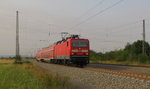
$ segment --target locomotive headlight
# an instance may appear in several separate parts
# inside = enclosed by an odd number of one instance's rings
[[[82,50],[82,52],[88,52],[88,50]]]
[[[80,50],[72,50],[72,52],[78,52]]]

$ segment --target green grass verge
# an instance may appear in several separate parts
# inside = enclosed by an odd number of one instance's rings
[[[6,64],[0,65],[0,89],[77,89],[77,88],[70,84],[68,81],[69,78],[63,78],[63,79],[58,76],[53,76],[35,67],[34,65],[30,64],[16,64],[10,63],[12,64]]]

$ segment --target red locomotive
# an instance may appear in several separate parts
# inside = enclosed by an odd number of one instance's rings
[[[36,57],[37,61],[48,61],[52,63],[61,64],[73,64],[81,66],[87,65],[89,62],[89,52],[90,54],[89,47],[89,40],[87,39],[80,39],[78,35],[71,35],[71,36],[64,39],[55,43],[52,45],[37,52]]]

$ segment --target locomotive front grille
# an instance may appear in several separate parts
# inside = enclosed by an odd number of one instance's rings
[[[85,65],[89,63],[89,56],[87,55],[71,55],[71,61],[75,64],[84,64]]]

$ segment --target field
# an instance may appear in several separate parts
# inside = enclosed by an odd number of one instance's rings
[[[0,60],[0,89],[78,89],[76,88],[68,82],[69,78],[60,78],[59,76],[55,76],[47,73],[39,69],[35,66],[32,64],[28,62],[26,62],[22,64],[14,64],[14,60],[8,60],[2,59],[4,60]]]

